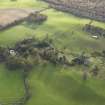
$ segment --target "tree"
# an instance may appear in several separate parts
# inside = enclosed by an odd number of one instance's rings
[[[99,70],[98,66],[94,66],[94,69],[93,67],[92,72],[93,76],[97,76],[99,71]]]
[[[26,59],[21,56],[9,56],[7,59],[6,63],[6,67],[10,70],[14,70],[18,69],[22,70],[20,69],[28,70],[32,68],[33,67],[33,63],[32,59],[28,58],[29,59]]]

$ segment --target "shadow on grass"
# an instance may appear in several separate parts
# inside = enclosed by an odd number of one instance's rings
[[[22,25],[25,27],[32,29],[36,29],[40,27],[38,26],[40,26],[45,22],[24,22]]]

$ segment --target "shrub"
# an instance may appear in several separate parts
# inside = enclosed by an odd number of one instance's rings
[[[7,56],[8,56],[9,52],[7,51],[9,50],[4,47],[0,46],[0,62],[5,61]]]
[[[47,16],[42,14],[36,13],[31,13],[27,19],[28,22],[36,22],[41,23],[47,20]]]
[[[27,59],[20,57],[15,57],[9,56],[6,62],[6,67],[10,70],[22,69],[27,70],[31,69],[33,66],[33,61],[31,59]]]

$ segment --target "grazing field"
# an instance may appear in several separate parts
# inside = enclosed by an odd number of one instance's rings
[[[68,67],[56,66],[49,63],[47,64],[43,64],[35,65],[35,67],[29,75],[28,79],[31,88],[32,96],[30,100],[28,101],[27,105],[100,105],[105,105],[105,84],[104,80],[97,79],[90,76],[89,77],[87,81],[83,81],[82,78],[82,72],[80,72],[84,69],[82,66]],[[16,42],[17,41],[21,40],[27,37],[34,36],[41,39],[45,37],[47,33],[49,37],[54,39],[54,44],[58,49],[62,49],[66,46],[66,52],[73,52],[80,53],[84,51],[87,53],[89,52],[89,53],[93,51],[100,51],[104,49],[105,49],[105,44],[104,46],[105,39],[100,37],[98,40],[93,38],[87,33],[82,30],[83,26],[88,23],[89,23],[90,20],[84,18],[80,18],[73,16],[74,15],[64,13],[53,9],[49,9],[49,10],[43,12],[43,14],[47,15],[49,19],[42,24],[41,25],[33,23],[34,24],[28,24],[24,22],[14,27],[7,29],[3,31],[0,31],[0,45],[7,46],[13,46]],[[19,100],[24,94],[24,90],[21,72],[17,71],[9,71],[5,68],[3,64],[0,64],[0,103],[4,103],[6,105],[11,105],[12,102]],[[38,0],[19,0],[15,1],[5,0],[1,0],[0,3],[0,8],[9,8],[13,7],[22,8],[27,8],[34,9],[32,8],[42,9],[48,6],[47,4]],[[95,21],[92,23],[96,26],[105,27],[105,23]],[[105,70],[105,67],[102,69]],[[102,74],[105,75],[105,72]]]

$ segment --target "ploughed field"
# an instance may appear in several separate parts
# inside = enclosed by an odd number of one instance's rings
[[[8,8],[4,9],[0,9],[0,30],[1,30],[10,26],[13,24],[14,24],[24,21],[31,13],[35,13],[36,11],[32,9],[25,9],[11,8]]]
[[[83,66],[65,67],[63,67],[59,65],[55,66],[55,65],[49,63],[45,64],[42,63],[35,66],[31,72],[29,73],[28,80],[30,87],[32,95],[31,99],[25,104],[28,105],[82,105],[105,105],[105,83],[103,79],[104,78],[105,72],[105,66],[98,63],[101,61],[97,61],[93,59],[91,60],[95,62],[96,66],[97,64],[101,68],[101,72],[100,73],[103,78],[99,77],[97,78],[89,76],[87,81],[83,81],[82,78],[82,71],[84,68]],[[65,53],[69,56],[69,53],[74,53],[78,54],[85,51],[86,53],[90,53],[94,51],[101,51],[105,49],[105,45],[104,44],[105,40],[102,36],[98,39],[96,39],[92,38],[90,34],[82,30],[85,25],[85,24],[89,23],[90,20],[83,18],[76,17],[70,14],[68,14],[52,9],[50,9],[43,12],[42,13],[48,16],[48,20],[41,24],[30,23],[23,22],[15,26],[5,30],[1,31],[0,32],[0,45],[5,46],[13,47],[16,42],[24,39],[31,36],[34,37],[34,36],[40,39],[43,39],[47,35],[54,40],[54,46],[60,50],[66,47]],[[0,64],[0,103],[6,105],[11,105],[11,103],[13,103],[17,101],[22,97],[23,97],[25,92],[24,89],[23,83],[22,76],[21,72],[17,70],[12,71],[8,70],[7,69],[4,65],[5,64]],[[5,0],[1,0],[0,3],[0,8],[3,9],[10,8],[14,8],[19,9],[17,8],[36,9],[43,9],[43,8],[48,6],[47,4],[41,1],[35,0],[19,0],[15,1]],[[98,26],[103,28],[105,27],[105,23],[95,21],[94,20],[93,25]],[[18,15],[21,14],[21,10]],[[1,20],[1,15],[0,17],[0,22]]]
[[[102,21],[105,21],[105,11],[104,13],[105,9],[105,1],[103,0],[42,0],[48,2],[52,7],[57,9],[60,10],[68,12],[73,14],[77,16],[89,18]]]

